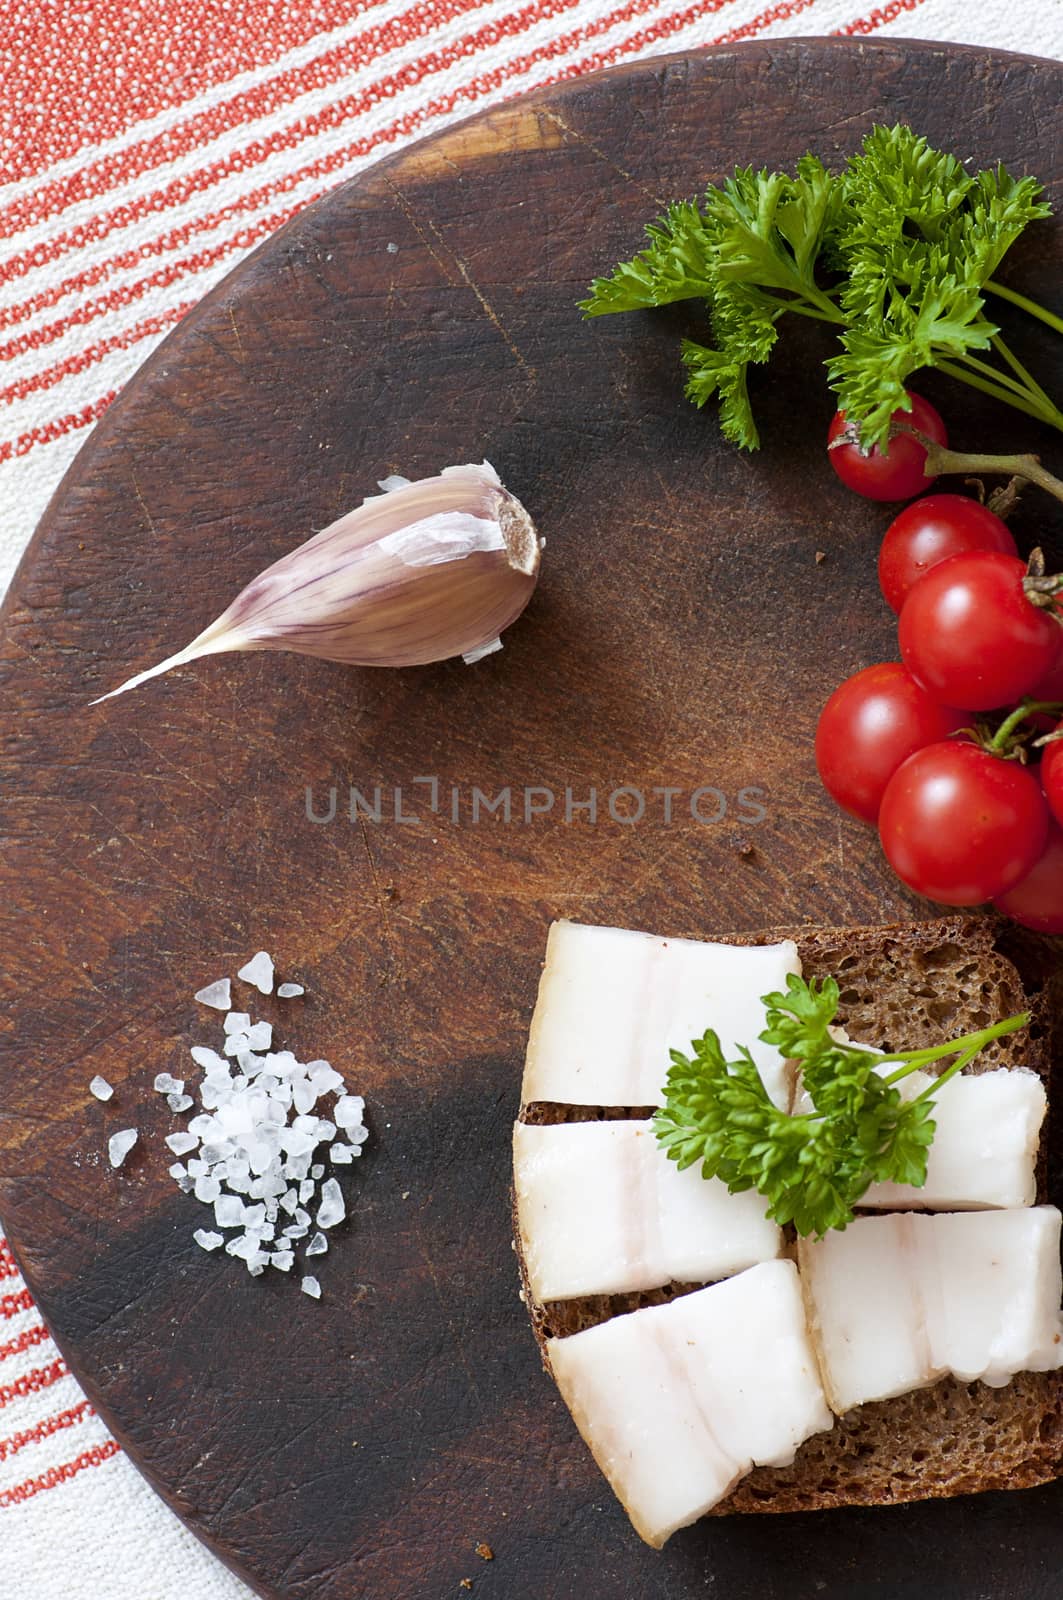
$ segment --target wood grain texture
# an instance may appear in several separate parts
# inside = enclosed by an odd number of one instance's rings
[[[0,651],[7,716],[0,904],[5,956],[0,1102],[0,1212],[43,1313],[94,1402],[158,1490],[261,1594],[291,1600],[438,1600],[470,1576],[483,1600],[671,1600],[694,1594],[729,1600],[1049,1599],[1063,1558],[1063,1488],[894,1510],[703,1524],[656,1555],[638,1545],[542,1373],[518,1295],[507,1204],[509,1127],[519,1101],[520,1058],[549,919],[560,914],[694,935],[787,922],[905,920],[927,915],[891,881],[865,831],[835,814],[815,781],[811,736],[819,706],[843,675],[895,651],[873,570],[885,514],[834,484],[818,445],[833,407],[814,367],[829,345],[816,325],[793,328],[755,400],[766,448],[741,457],[680,397],[676,351],[686,312],[581,324],[573,304],[592,275],[638,245],[642,223],[664,202],[743,162],[786,164],[809,146],[840,163],[874,119],[904,118],[963,155],[1038,172],[1063,204],[1063,68],[1016,57],[919,45],[795,42],[668,58],[583,81],[478,118],[371,170],[299,216],[186,318],[103,419],[52,503],[6,602]],[[190,639],[254,573],[397,471],[416,476],[485,455],[529,506],[547,540],[541,589],[501,653],[478,665],[373,674],[277,655],[212,659],[93,711],[87,700]],[[345,1183],[353,1217],[324,1263],[321,1304],[194,1247],[200,1213],[167,1178],[169,1118],[150,1085],[203,1031],[190,994],[262,946],[308,985],[306,1001],[263,1008],[299,1052],[329,1055],[368,1099],[373,1146]],[[925,383],[966,444],[1059,452],[1058,440],[943,383]],[[1063,238],[1056,224],[1036,228],[1010,268],[1033,295],[1057,303]],[[1063,354],[1001,313],[1021,356],[1063,393]],[[1016,531],[1060,549],[1060,510],[1029,502]],[[120,1174],[106,1167],[106,1134],[135,1120],[142,1141]],[[348,785],[384,791],[381,823],[345,819]],[[722,790],[729,813],[717,824],[693,820],[688,797],[700,787]],[[607,797],[623,785],[648,795],[642,822],[614,821]],[[511,787],[515,819],[470,816],[474,786],[491,796]],[[552,812],[521,821],[525,785],[555,793]],[[761,788],[766,820],[741,820],[738,793]],[[597,789],[600,815],[564,814],[566,787],[578,803]],[[118,1087],[109,1107],[87,1095],[96,1071]],[[337,818],[311,822],[306,790],[320,811],[338,788]],[[441,811],[430,814],[423,776],[440,779]],[[394,788],[420,822],[393,820]],[[678,788],[670,824],[654,788]]]

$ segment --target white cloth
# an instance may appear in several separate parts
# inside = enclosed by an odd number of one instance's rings
[[[124,0],[91,0],[66,10],[32,0],[0,0],[0,37],[23,40],[22,60],[7,69],[0,121],[0,587],[3,591],[49,497],[104,407],[181,315],[290,213],[377,158],[478,108],[566,76],[656,53],[742,39],[830,34],[932,38],[1063,57],[1063,0],[537,0],[530,5],[514,0],[293,0],[286,5],[163,0],[139,11],[132,51]],[[61,1363],[0,1239],[0,1596],[14,1600],[238,1600],[250,1592],[185,1531],[119,1451]]]

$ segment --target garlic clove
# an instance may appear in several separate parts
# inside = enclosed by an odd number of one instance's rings
[[[447,468],[438,476],[413,482],[384,479],[385,492],[369,498],[253,579],[222,615],[185,648],[100,698],[109,699],[172,669],[211,654],[237,650],[289,650],[356,666],[414,666],[461,656],[476,660],[497,646],[498,636],[524,611],[538,580],[541,544],[527,510],[504,487],[493,468],[487,462]]]

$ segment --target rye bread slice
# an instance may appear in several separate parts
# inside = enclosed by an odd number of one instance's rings
[[[755,1468],[712,1514],[775,1512],[896,1503],[996,1489],[1028,1487],[1059,1476],[1063,1459],[1063,1372],[1020,1374],[1002,1389],[948,1379],[895,1399],[858,1407],[801,1446],[790,1468]],[[923,923],[891,927],[778,929],[732,941],[763,944],[787,937],[797,941],[806,977],[833,974],[842,986],[839,1019],[853,1038],[891,1050],[915,1048],[929,1040],[972,1031],[1029,1006],[1035,1022],[1023,1035],[1000,1040],[985,1051],[973,1070],[1026,1066],[1048,1080],[1051,1066],[1050,1007],[1043,993],[1028,993],[1017,969],[997,948],[999,925],[989,918],[958,915]],[[625,1312],[666,1301],[703,1285],[673,1283],[648,1292],[539,1304],[529,1292],[515,1212],[514,1233],[525,1301],[546,1372],[550,1370],[545,1344]],[[543,1103],[521,1106],[521,1120],[540,1123],[648,1114],[650,1108],[575,1108]],[[1044,1138],[1039,1173],[1039,1199],[1047,1199]]]

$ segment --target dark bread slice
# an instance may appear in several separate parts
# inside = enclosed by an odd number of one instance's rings
[[[895,1503],[995,1489],[1028,1487],[1058,1476],[1063,1462],[1063,1372],[1020,1374],[1002,1389],[945,1379],[930,1388],[857,1408],[803,1444],[790,1468],[755,1468],[712,1514],[774,1512]],[[732,942],[765,943],[789,936],[797,941],[806,977],[834,974],[842,988],[839,1020],[855,1039],[894,1050],[913,1048],[937,1038],[972,1031],[1030,1006],[1035,1016],[1030,1029],[987,1048],[974,1070],[1026,1065],[1048,1080],[1051,1062],[1050,1007],[1042,995],[1027,993],[1017,969],[997,948],[998,924],[988,917],[955,916],[924,923],[893,927],[780,929]],[[618,1314],[664,1302],[702,1285],[672,1284],[649,1292],[538,1304],[529,1291],[515,1218],[514,1231],[525,1301],[547,1373],[547,1338],[567,1336]],[[522,1121],[546,1122],[648,1114],[646,1108],[580,1109],[533,1104],[521,1108]],[[1046,1198],[1043,1138],[1039,1191]]]

